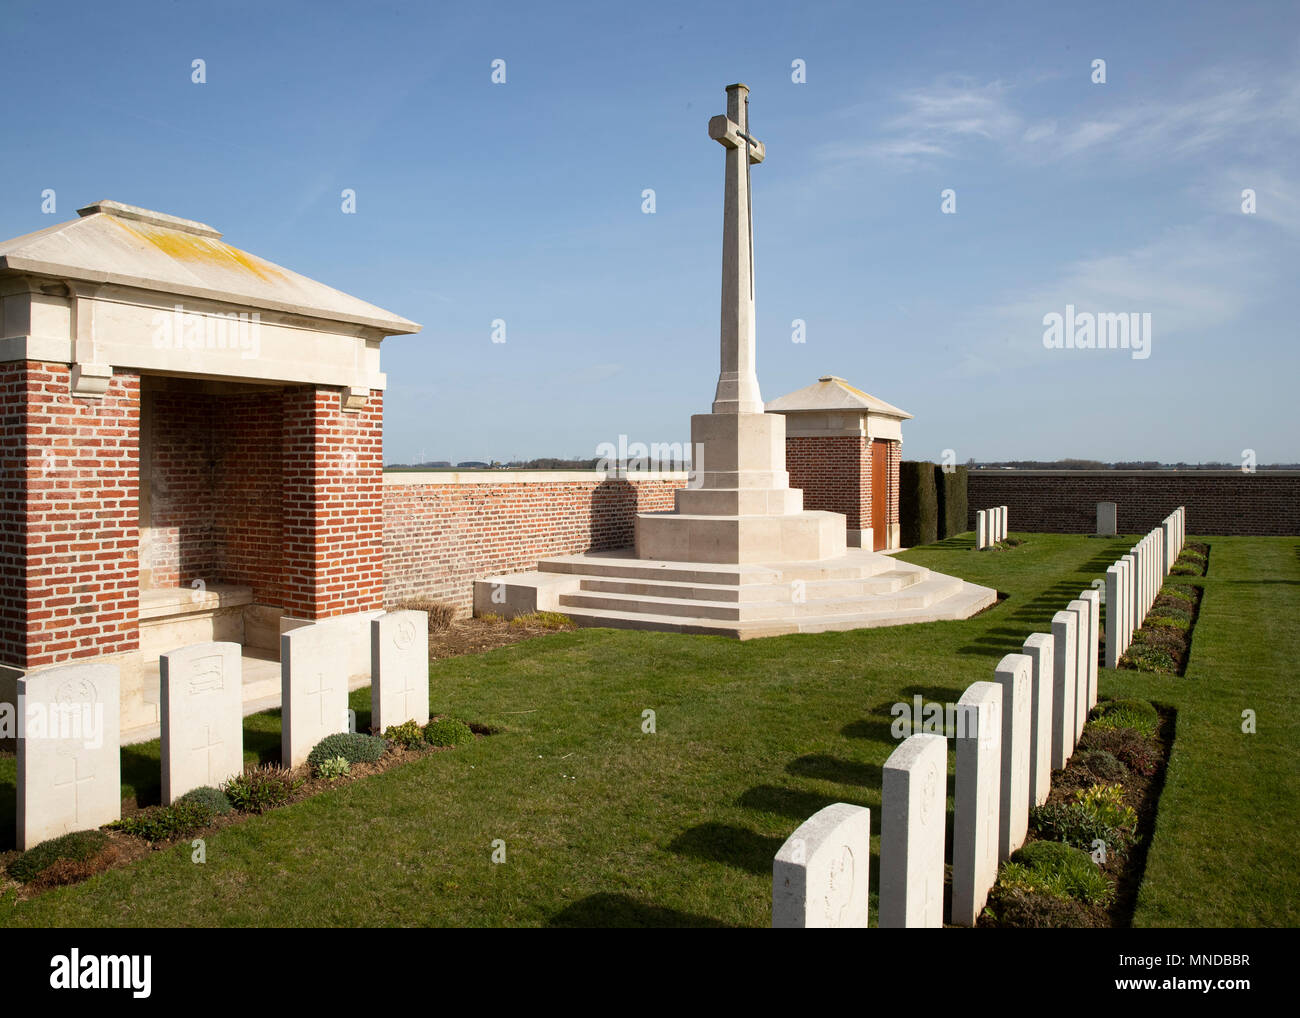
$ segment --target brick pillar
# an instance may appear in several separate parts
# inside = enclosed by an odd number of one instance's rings
[[[900,506],[899,502],[900,482],[901,441],[890,441],[888,456],[888,487],[886,509],[886,520],[888,531],[887,548],[899,548],[901,530],[900,523]]]
[[[68,365],[28,361],[0,364],[0,457],[4,469],[0,511],[0,663],[17,668],[32,668],[82,658],[138,649],[139,376],[115,371],[104,398],[71,397]]]
[[[382,520],[382,391],[372,390],[366,406],[358,411],[343,411],[340,389],[304,386],[286,390],[283,402],[282,445],[283,493],[282,497],[284,613],[295,618],[317,619],[382,608],[383,590]]]

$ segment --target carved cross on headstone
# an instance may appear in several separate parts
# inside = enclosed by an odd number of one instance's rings
[[[314,690],[311,688],[305,690],[306,695],[318,698],[320,710],[320,720],[323,725],[327,721],[326,704],[326,694],[330,692],[330,687],[324,681],[324,677],[323,672],[317,672]]]
[[[213,725],[208,724],[204,726],[204,737],[202,742],[191,747],[194,754],[206,754],[206,769],[210,779],[212,775],[212,751],[223,746],[224,742],[221,738],[214,738]]]
[[[59,789],[71,787],[74,801],[74,817],[78,823],[81,819],[80,790],[81,785],[93,782],[96,778],[93,774],[86,777],[78,777],[79,769],[79,759],[73,756],[70,761],[73,768],[73,774],[70,780],[53,783],[52,787]]]
[[[764,413],[764,407],[756,376],[756,345],[754,311],[753,250],[749,166],[765,159],[765,146],[748,134],[748,87],[742,83],[727,86],[728,102],[727,113],[713,117],[708,124],[709,136],[726,148],[723,261],[721,309],[721,368],[712,409],[714,413]]]

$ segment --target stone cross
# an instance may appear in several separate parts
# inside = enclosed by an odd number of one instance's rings
[[[756,340],[754,310],[752,223],[749,169],[750,164],[763,162],[766,148],[748,134],[748,86],[739,83],[727,86],[727,113],[714,116],[708,124],[709,136],[726,148],[721,310],[721,364],[712,413],[764,413],[764,406],[756,376]]]

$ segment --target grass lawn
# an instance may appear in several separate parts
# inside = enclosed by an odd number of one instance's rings
[[[889,705],[915,695],[951,702],[1062,608],[1134,542],[1034,534],[1020,548],[975,555],[968,536],[908,553],[906,559],[994,587],[1008,595],[996,608],[965,622],[747,641],[606,630],[564,632],[495,651],[437,662],[430,669],[433,708],[504,729],[470,747],[434,755],[212,834],[204,866],[191,863],[188,843],[161,851],[127,868],[20,903],[0,898],[2,925],[769,925],[771,857],[796,825],[825,804],[840,800],[869,806],[878,835],[881,765],[892,750]],[[1177,708],[1177,738],[1136,918],[1140,925],[1297,925],[1300,852],[1292,836],[1299,784],[1297,721],[1284,700],[1300,650],[1300,539],[1213,538],[1205,594],[1186,678],[1102,671],[1102,692],[1142,695]],[[155,743],[123,751],[125,793],[157,796],[157,747]],[[278,716],[269,713],[246,720],[250,759],[278,751]],[[0,844],[12,844],[13,758],[0,762]],[[1257,711],[1258,735],[1241,735],[1241,710]],[[657,733],[642,733],[642,711],[655,710]],[[506,863],[490,862],[495,838],[505,841]],[[369,691],[351,697],[364,725]]]

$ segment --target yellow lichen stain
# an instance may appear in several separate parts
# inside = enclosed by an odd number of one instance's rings
[[[152,245],[170,257],[186,261],[207,262],[217,265],[234,263],[244,270],[267,282],[273,282],[282,275],[272,265],[254,257],[215,238],[196,235],[177,230],[160,229],[143,223],[132,223],[113,217],[112,222]]]

